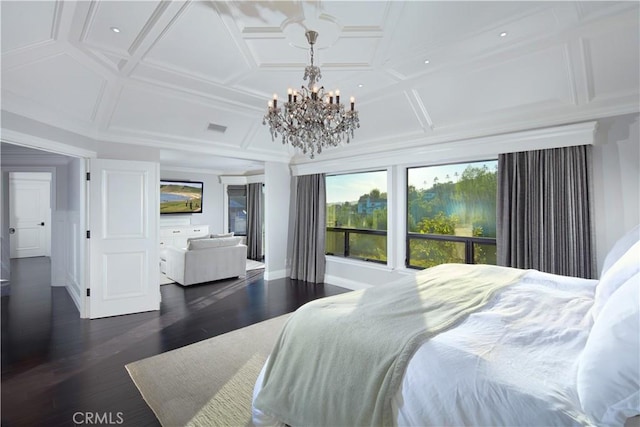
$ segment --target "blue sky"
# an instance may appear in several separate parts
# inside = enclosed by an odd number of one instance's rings
[[[327,203],[333,203],[349,201],[351,202],[356,201],[364,194],[369,193],[372,189],[376,188],[383,192],[387,192],[387,178],[386,171],[380,171],[378,172],[368,172],[344,175],[329,175],[326,177],[327,191]],[[465,169],[470,163],[462,163],[449,165],[435,166],[424,168],[413,168],[409,169],[408,177],[409,183],[419,189],[432,187],[435,177],[438,177],[438,182],[446,182],[449,180],[455,182],[457,172],[459,177]],[[475,162],[471,164],[479,168],[486,164],[490,171],[493,170],[498,161],[491,161]]]

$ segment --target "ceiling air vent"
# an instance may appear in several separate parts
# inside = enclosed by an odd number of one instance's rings
[[[227,128],[228,127],[213,123],[209,123],[207,130],[216,132],[223,133],[226,131]]]

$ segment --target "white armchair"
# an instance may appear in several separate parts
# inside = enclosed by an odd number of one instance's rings
[[[186,249],[171,247],[167,247],[162,254],[164,258],[166,276],[184,286],[235,277],[244,277],[246,273],[246,266],[247,246],[241,243],[241,237],[224,237],[222,238],[214,238],[191,240]]]

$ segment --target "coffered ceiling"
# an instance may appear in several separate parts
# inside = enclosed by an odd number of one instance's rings
[[[251,172],[261,169],[264,161],[302,161],[296,152],[271,139],[268,128],[261,124],[268,100],[275,91],[283,98],[288,87],[299,87],[309,54],[305,29],[319,31],[315,62],[321,66],[324,86],[355,97],[362,125],[349,145],[326,151],[322,157],[343,157],[595,119],[639,111],[639,2],[321,1],[1,1],[2,35],[2,110],[15,116],[83,135],[100,144],[121,143],[159,147],[163,166]]]

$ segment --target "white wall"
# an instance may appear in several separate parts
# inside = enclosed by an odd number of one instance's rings
[[[68,190],[68,164],[56,166],[54,177],[54,199],[51,205],[51,219],[52,223],[51,234],[51,282],[52,286],[66,286],[68,259],[68,251],[67,247],[70,243],[70,237],[68,233],[68,208],[67,204],[68,200],[67,194]]]
[[[288,164],[273,162],[266,162],[264,178],[265,188],[265,216],[264,220],[265,232],[265,280],[271,280],[288,276],[287,269],[290,265],[290,261],[287,256],[289,233],[289,209],[291,197],[291,176]]]
[[[598,271],[600,271],[605,256],[617,239],[640,222],[640,136],[639,115],[635,114],[600,120],[596,141],[593,151],[594,199],[594,217]]]
[[[52,252],[51,256],[52,272],[51,280],[52,286],[65,286],[80,312],[83,310],[82,297],[85,273],[84,253],[86,245],[84,209],[85,185],[85,160],[78,158],[69,158],[69,163],[56,166],[56,198],[55,209],[52,209]]]
[[[205,174],[198,172],[190,172],[166,170],[161,167],[160,172],[161,179],[178,180],[202,181],[204,186],[203,203],[203,212],[200,214],[177,214],[160,216],[160,226],[167,225],[175,225],[178,223],[188,225],[208,225],[211,233],[223,233],[223,227],[224,209],[223,186],[220,182],[218,175],[209,174]]]

